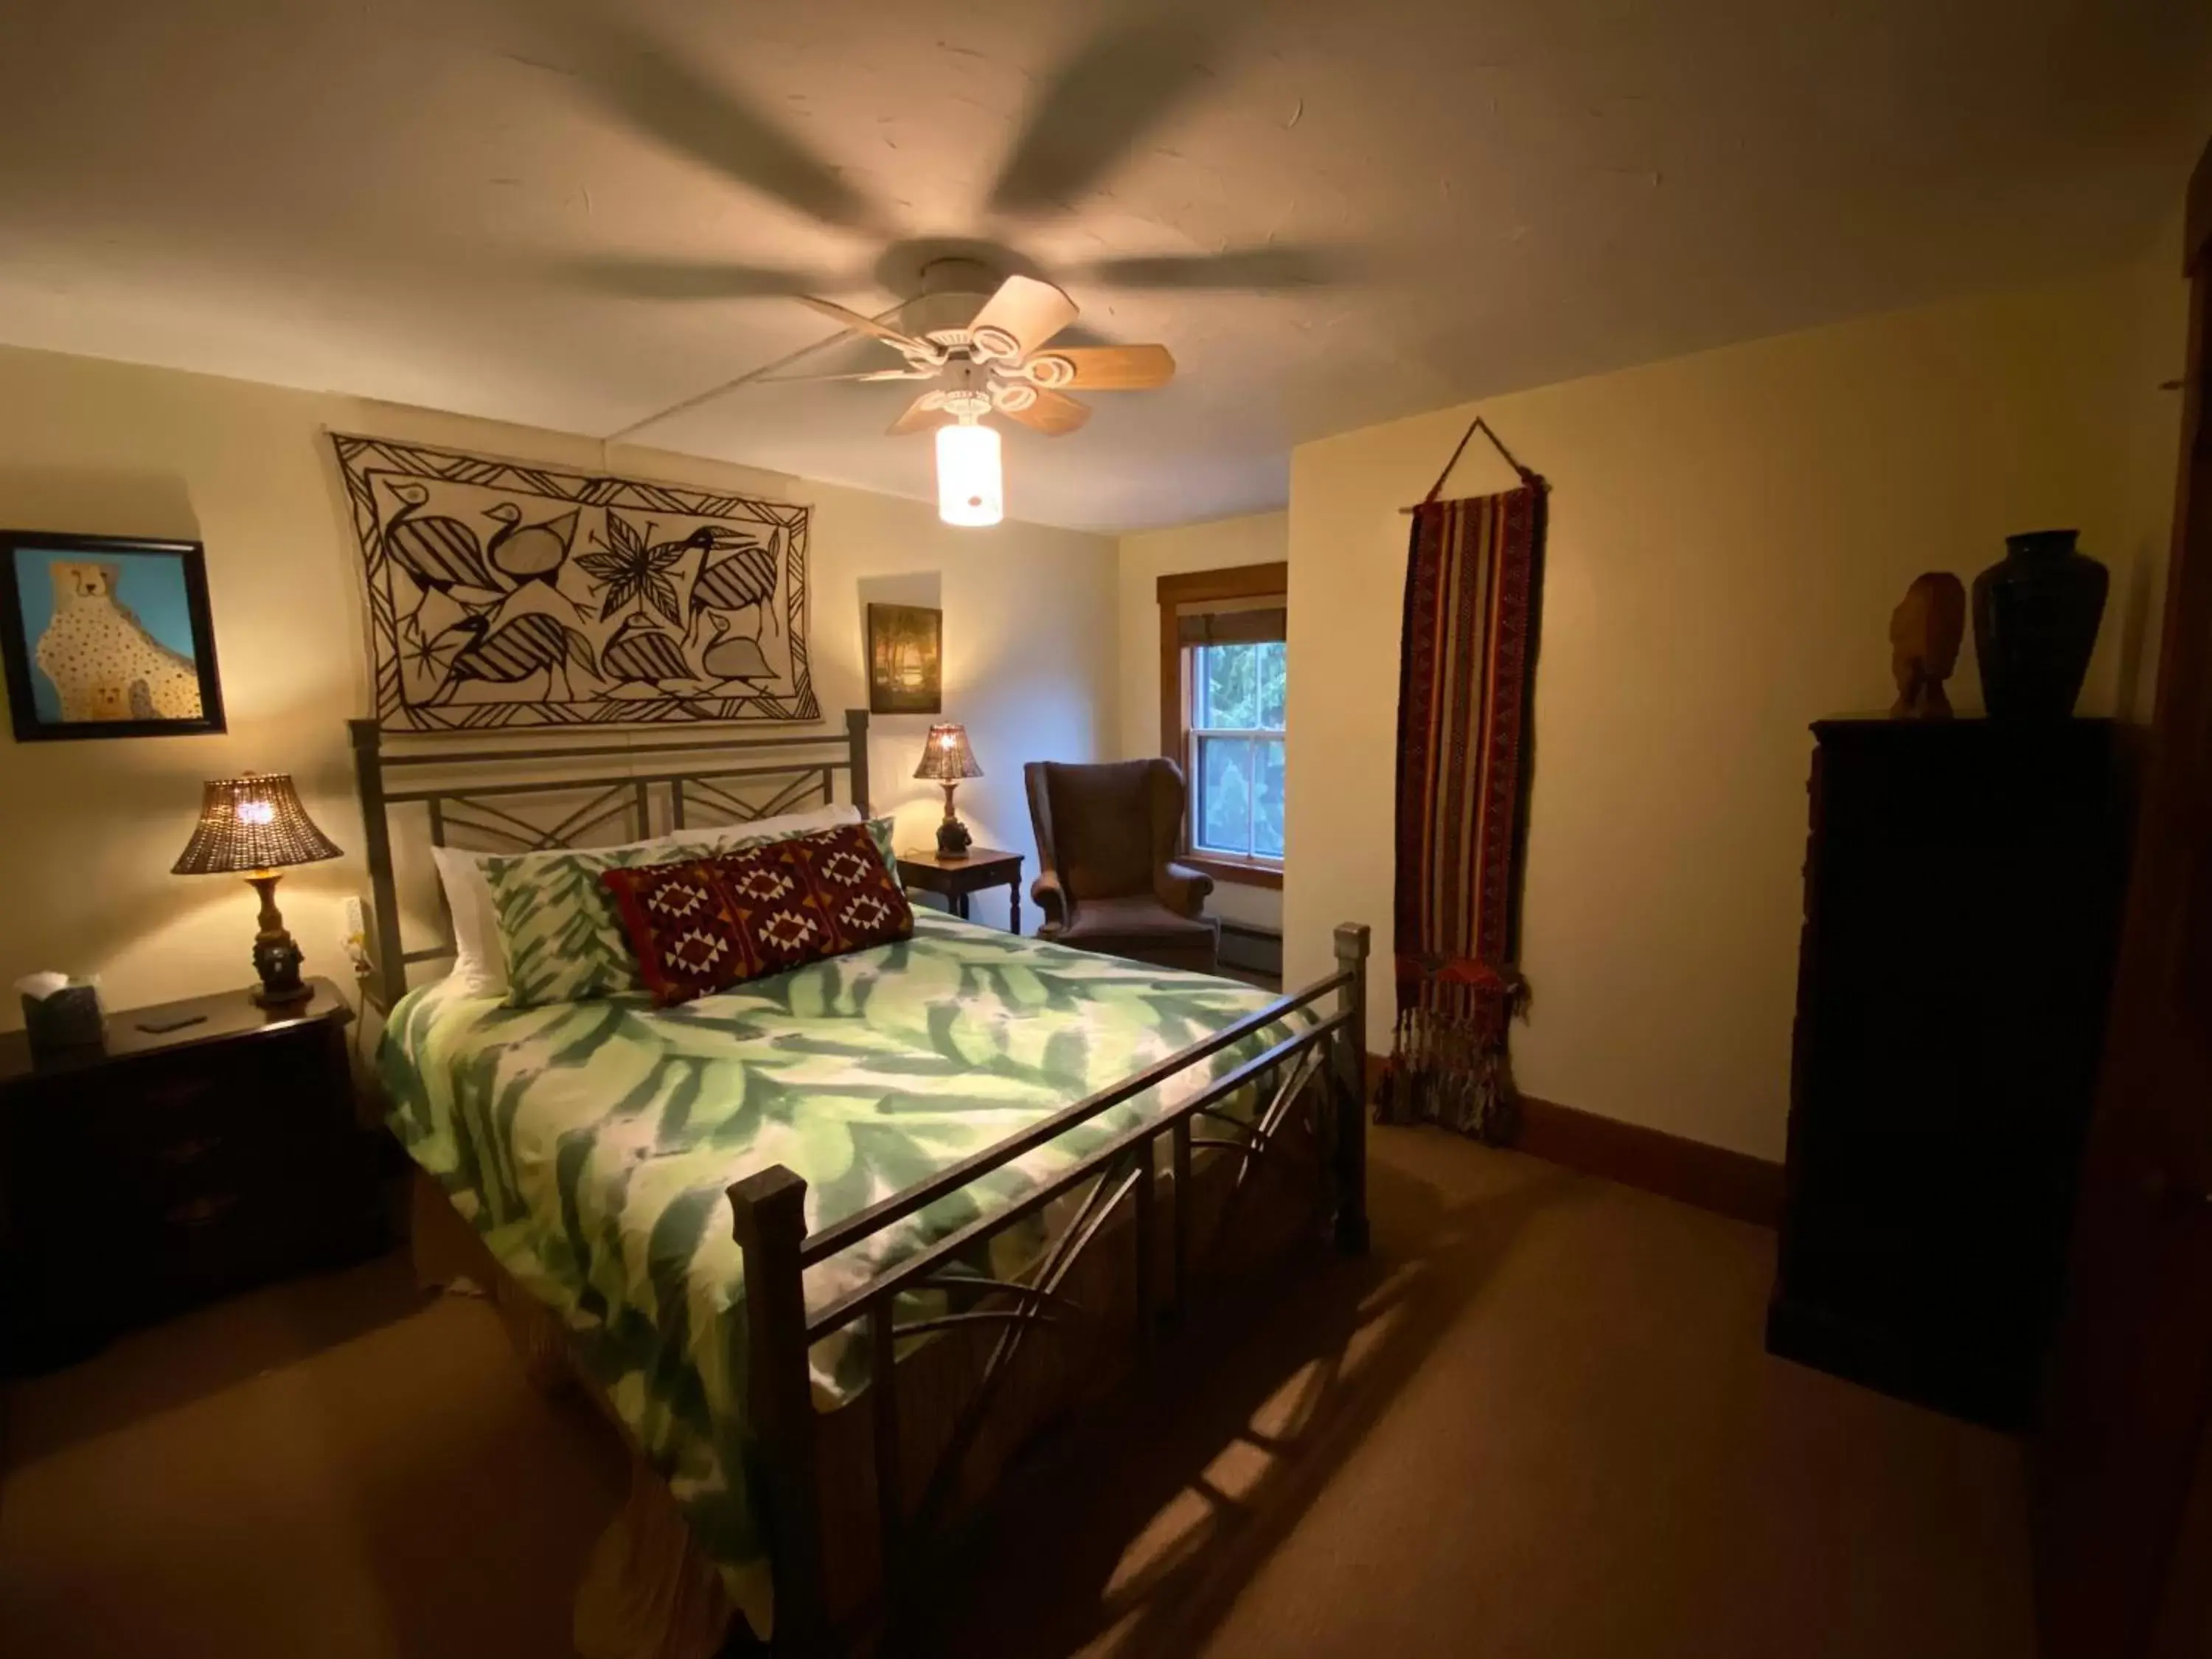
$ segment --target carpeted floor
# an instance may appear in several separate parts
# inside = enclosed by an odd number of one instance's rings
[[[1762,1231],[1426,1131],[1375,1134],[1376,1256],[1216,1317],[1168,1374],[1132,1388],[1106,1419],[1030,1474],[945,1589],[931,1647],[965,1656],[1315,1656],[1735,1659],[2027,1659],[2031,1653],[2021,1468],[2014,1443],[1765,1357],[1759,1339],[1772,1238]],[[568,1589],[623,1482],[623,1461],[594,1419],[527,1389],[488,1308],[460,1298],[421,1301],[397,1258],[341,1276],[278,1287],[135,1336],[86,1365],[15,1389],[0,1507],[0,1650],[14,1658],[550,1659],[567,1651]]]

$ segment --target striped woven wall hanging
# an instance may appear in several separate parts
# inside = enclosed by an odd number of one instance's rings
[[[1529,756],[1528,716],[1534,664],[1547,485],[1519,463],[1478,416],[1412,520],[1403,621],[1398,724],[1394,935],[1398,1012],[1378,1115],[1385,1121],[1433,1121],[1492,1141],[1510,1139],[1514,1113],[1506,1061],[1506,1030],[1526,990],[1515,962]],[[1469,440],[1480,430],[1514,467],[1521,484],[1501,494],[1447,501],[1437,499]]]

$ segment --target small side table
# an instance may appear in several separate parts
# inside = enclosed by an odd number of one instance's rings
[[[1009,890],[1010,930],[1018,934],[1021,932],[1020,887],[1023,858],[1021,854],[977,847],[961,858],[948,857],[932,849],[901,849],[897,854],[899,878],[906,886],[943,896],[948,900],[953,915],[966,921],[969,916],[969,896],[977,891],[1002,885]]]
[[[35,1055],[21,1031],[0,1035],[0,1372],[44,1370],[94,1351],[115,1332],[277,1278],[362,1260],[386,1244],[368,1137],[356,1121],[345,1029],[351,1012],[334,983],[315,979],[312,1000],[288,1011],[264,1011],[242,989],[146,1008],[107,1012],[103,1045]]]

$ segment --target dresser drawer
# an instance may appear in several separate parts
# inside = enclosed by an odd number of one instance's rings
[[[270,1195],[282,1198],[303,1179],[316,1180],[326,1158],[301,1156],[320,1151],[308,1135],[274,1136],[258,1126],[218,1116],[163,1124],[161,1134],[115,1148],[106,1166],[108,1178],[124,1201],[141,1215],[161,1217],[204,1198]]]
[[[222,1149],[249,1145],[295,1146],[301,1142],[325,1140],[343,1126],[330,1109],[334,1073],[330,1059],[311,1044],[287,1043],[250,1055],[195,1054],[121,1071],[74,1104],[84,1114],[81,1130],[91,1151],[120,1165],[141,1165],[151,1171],[193,1163]]]
[[[211,1182],[191,1195],[141,1212],[125,1236],[121,1292],[137,1316],[152,1316],[276,1279],[296,1264],[297,1206],[277,1193]]]

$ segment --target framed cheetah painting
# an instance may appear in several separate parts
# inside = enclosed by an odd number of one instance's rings
[[[225,731],[202,546],[199,543],[0,530],[0,653],[15,735],[18,741],[211,733]]]

